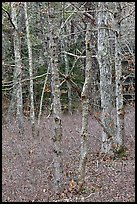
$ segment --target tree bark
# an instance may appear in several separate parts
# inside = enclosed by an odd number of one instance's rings
[[[120,21],[122,17],[121,14],[121,10],[122,10],[120,2],[118,2],[116,3],[117,9],[117,13],[116,11],[114,20],[115,24],[115,69],[116,81],[115,79],[116,87],[116,133],[115,142],[118,150],[120,147],[120,146],[124,145],[124,115],[123,98],[122,81],[122,74],[121,57],[121,50],[120,46],[121,42],[121,25]]]
[[[48,13],[49,33],[49,43],[50,63],[52,77],[51,81],[51,85],[53,98],[53,120],[54,130],[53,141],[54,145],[53,148],[54,158],[55,178],[55,193],[60,193],[63,188],[63,166],[62,143],[62,127],[61,112],[60,93],[60,87],[58,61],[58,54],[57,50],[58,42],[58,27],[57,20],[55,16],[55,3],[53,2],[48,2]]]
[[[22,87],[21,83],[22,73],[21,54],[20,45],[20,39],[18,33],[17,15],[16,8],[17,10],[17,3],[15,2],[11,2],[11,7],[12,21],[16,29],[13,30],[13,36],[14,46],[15,64],[15,78],[14,82],[16,89],[16,91],[14,93],[16,94],[17,110],[17,115],[16,113],[18,125],[20,133],[23,133],[23,111],[22,94]]]
[[[82,122],[81,139],[81,151],[80,156],[79,173],[79,191],[83,187],[85,179],[85,171],[87,158],[88,146],[88,128],[89,110],[89,101],[90,91],[89,93],[91,78],[92,58],[91,59],[92,54],[91,39],[91,23],[88,22],[87,24],[85,41],[86,45],[86,61],[85,76],[85,80],[82,91],[81,95],[82,105]]]
[[[69,64],[67,54],[65,53],[68,43],[66,39],[64,37],[62,40],[62,48],[64,52],[63,55],[64,60],[65,64],[65,75],[67,76],[69,73]],[[71,115],[72,113],[72,95],[71,86],[69,82],[67,81],[66,80],[68,92],[68,111]],[[65,23],[64,14],[64,2],[62,2],[62,21],[63,25]],[[63,29],[63,33],[65,36],[67,32],[66,31],[67,27],[68,26],[64,25]]]
[[[50,65],[49,60],[50,62],[49,49],[49,43],[47,39],[49,34],[50,33],[46,32],[47,26],[47,17],[46,15],[46,19],[43,13],[41,11],[40,16],[40,28],[42,32],[40,37],[42,40],[43,41],[42,46],[42,51],[44,54],[44,60],[43,58],[44,63],[47,68],[47,75],[45,77],[44,83],[41,95],[40,102],[38,117],[38,125],[37,136],[39,136],[40,130],[41,118],[42,114],[43,102],[44,94],[46,85],[48,81],[48,79],[50,72]],[[42,5],[40,1],[38,7],[38,10],[42,10],[43,9],[47,6],[45,1]]]
[[[100,87],[101,99],[101,103],[102,113],[101,118],[103,126],[112,134],[110,135],[114,135],[114,130],[113,126],[114,124],[112,118],[112,109],[113,111],[112,104],[112,78],[111,73],[110,56],[109,43],[108,14],[106,10],[105,12],[105,2],[99,2],[98,5],[99,12],[98,13],[98,58],[100,73]],[[101,151],[105,153],[109,153],[111,148],[111,140],[109,139],[109,135],[105,132],[103,130],[102,135],[102,144]]]
[[[31,100],[30,113],[31,122],[32,132],[33,137],[35,133],[35,119],[34,104],[34,98],[33,83],[33,68],[32,53],[32,46],[30,38],[30,32],[29,23],[27,11],[27,2],[24,2],[25,19],[26,26],[27,42],[28,49],[29,63],[29,67],[30,83],[30,98]]]

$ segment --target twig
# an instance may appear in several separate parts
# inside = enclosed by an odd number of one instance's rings
[[[136,10],[131,10],[133,11],[126,16],[124,16],[124,17],[120,19],[119,23],[121,23],[123,19],[124,20],[126,18],[127,18],[132,15],[135,11]]]
[[[72,53],[66,52],[67,51],[63,51],[61,52],[69,55],[72,56],[79,58],[86,58],[86,56],[79,56]]]
[[[44,73],[46,74],[39,75],[32,78],[24,79],[20,81],[19,80],[16,84],[20,82],[21,83],[25,82],[26,81],[34,80],[35,79],[40,78],[46,75],[49,75],[51,73]],[[13,85],[14,82],[12,81],[8,81],[10,82],[4,82],[3,81],[2,86],[9,86]],[[5,85],[9,83],[11,83],[13,84]]]
[[[113,139],[113,135],[112,135],[108,132],[106,128],[101,121],[101,120],[94,115],[95,119],[96,119],[103,129],[103,130],[108,136],[107,140],[108,139],[112,139],[111,140]]]
[[[94,194],[92,193],[90,194],[86,197],[83,198],[86,199],[92,196]]]
[[[2,9],[8,16],[8,18],[14,29],[17,31],[17,30],[14,24],[8,11],[6,10],[2,7]]]
[[[73,89],[77,92],[79,97],[81,98],[81,90],[79,86],[71,79],[69,75],[66,75],[62,73],[59,71],[59,73],[64,79],[70,83]]]
[[[74,10],[74,12],[70,14],[70,15],[65,21],[63,24],[64,25],[61,25],[59,32],[60,35],[61,30],[65,25],[75,12]]]

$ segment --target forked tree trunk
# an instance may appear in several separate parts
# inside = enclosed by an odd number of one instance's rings
[[[81,190],[85,180],[85,170],[87,158],[88,146],[88,128],[89,110],[89,99],[90,93],[89,88],[90,90],[91,75],[92,57],[91,59],[92,54],[91,41],[91,23],[87,23],[86,34],[85,40],[86,46],[86,61],[85,76],[85,80],[82,91],[81,95],[82,105],[82,122],[81,139],[81,152],[80,156],[79,173],[79,190]]]
[[[60,85],[58,67],[58,54],[57,50],[58,42],[58,27],[57,20],[55,17],[55,7],[56,3],[54,2],[48,2],[48,9],[49,37],[49,43],[50,63],[52,77],[51,81],[51,85],[53,98],[53,123],[54,127],[53,144],[54,161],[55,175],[55,191],[56,193],[61,192],[61,191],[63,187],[63,164],[62,145],[62,129],[61,112],[60,93]]]

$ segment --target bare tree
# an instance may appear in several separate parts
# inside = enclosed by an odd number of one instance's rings
[[[122,81],[122,69],[121,62],[122,58],[121,51],[121,17],[122,19],[121,13],[122,11],[121,4],[122,3],[118,2],[116,4],[116,9],[114,17],[114,22],[115,28],[114,26],[115,32],[115,69],[116,81],[115,79],[116,87],[116,131],[115,144],[117,145],[117,149],[121,148],[119,147],[123,145],[124,145],[124,115],[123,98]]]
[[[51,73],[52,75],[51,84],[53,99],[53,117],[54,129],[53,142],[54,144],[53,149],[54,157],[55,177],[55,191],[56,193],[61,191],[63,186],[63,163],[62,165],[63,159],[62,150],[61,146],[62,140],[62,129],[61,112],[60,93],[60,88],[58,60],[58,54],[57,50],[58,42],[58,27],[57,20],[55,17],[55,9],[56,3],[54,2],[48,2],[48,13],[49,33],[49,45],[50,63]]]
[[[68,43],[66,38],[63,38],[62,41],[62,46],[64,53],[63,51],[63,56],[65,64],[65,74],[68,75],[70,70],[69,71],[69,66],[68,57],[66,53],[65,53]],[[71,115],[72,113],[72,95],[71,86],[69,82],[67,80],[66,84],[67,82],[68,96],[68,110]],[[64,10],[65,4],[66,3],[62,2],[62,24],[64,25],[62,29],[63,29],[63,34],[66,35],[67,27],[65,23],[64,15],[65,9]]]
[[[31,101],[30,108],[30,113],[31,123],[32,129],[32,133],[34,136],[35,126],[34,128],[35,123],[35,119],[34,104],[34,98],[33,83],[33,67],[32,52],[32,46],[30,38],[30,31],[29,24],[28,15],[27,2],[24,2],[25,19],[26,26],[27,42],[28,49],[29,63],[29,67],[30,83],[30,97]]]
[[[47,26],[47,16],[43,14],[46,14],[41,12],[40,13],[40,28],[42,32],[41,33],[40,38],[41,38],[43,43],[42,44],[42,51],[44,54],[44,59],[43,59],[45,66],[49,67],[47,68],[47,72],[45,78],[42,91],[40,101],[40,103],[38,117],[38,127],[37,136],[39,136],[40,130],[41,119],[42,113],[43,104],[44,100],[43,101],[46,86],[48,81],[48,79],[50,72],[50,65],[49,61],[50,57],[48,59],[49,54],[49,43],[47,39],[48,39],[48,32],[46,32]],[[46,2],[41,4],[41,1],[38,5],[38,9],[40,10],[44,9],[47,5],[46,6]],[[45,20],[46,18],[46,22]]]
[[[100,73],[100,83],[101,103],[101,107],[102,111],[101,120],[103,125],[112,136],[114,135],[114,130],[113,126],[114,124],[112,118],[112,92],[112,81],[111,70],[110,59],[109,40],[108,41],[109,37],[108,13],[106,9],[105,8],[105,2],[99,2],[98,5],[98,52],[98,58]],[[102,152],[107,153],[109,153],[111,148],[111,139],[107,133],[103,129],[102,136]]]
[[[83,187],[85,176],[85,170],[87,157],[88,145],[88,125],[89,107],[89,92],[91,76],[91,43],[90,45],[91,37],[91,24],[89,23],[87,23],[87,27],[85,40],[86,42],[86,63],[85,76],[85,80],[82,91],[81,95],[82,103],[82,122],[81,139],[81,152],[80,157],[79,174],[79,188],[81,189],[82,185]]]
[[[18,31],[17,14],[17,6],[18,6],[16,2],[11,2],[11,12],[12,22],[14,26],[13,35],[14,46],[15,64],[15,75],[14,84],[16,88],[16,91],[13,93],[16,94],[16,98],[17,112],[17,119],[20,132],[24,133],[23,132],[23,112],[22,95],[22,86],[21,82],[22,74],[21,54],[20,47],[20,39]]]

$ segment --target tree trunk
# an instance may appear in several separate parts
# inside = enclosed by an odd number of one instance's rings
[[[40,28],[42,31],[40,38],[41,38],[43,42],[42,45],[42,51],[44,54],[44,58],[43,60],[46,67],[48,67],[47,70],[47,75],[45,77],[44,83],[41,96],[40,101],[39,111],[38,116],[38,125],[37,136],[39,136],[40,131],[41,117],[42,115],[43,101],[45,89],[48,79],[50,72],[50,67],[49,58],[50,60],[49,51],[49,43],[47,39],[49,34],[50,33],[46,32],[47,26],[47,17],[45,21],[45,17],[41,11],[40,16]],[[40,10],[44,9],[46,5],[46,2],[45,2],[41,4],[41,3],[40,1],[38,8]]]
[[[42,108],[43,100],[45,89],[47,82],[49,73],[50,67],[48,67],[47,74],[45,78],[43,87],[40,101],[40,105],[38,117],[38,127],[37,136],[39,136],[40,126],[42,112]]]
[[[72,113],[72,95],[71,86],[69,82],[67,80],[66,84],[67,82],[68,96],[68,110],[71,115]],[[65,75],[67,76],[69,73],[69,64],[67,54],[64,52],[63,55],[64,60],[65,64]],[[62,40],[62,45],[63,51],[66,51],[66,50],[68,43],[66,39],[64,37]],[[62,2],[63,6],[62,4],[62,23],[64,24],[65,21],[64,16],[64,2]],[[67,27],[66,29],[66,25],[64,25],[63,29],[63,33],[65,36],[67,32],[66,31]]]
[[[13,93],[16,93],[17,112],[17,120],[20,133],[23,133],[23,111],[22,94],[22,87],[21,83],[22,73],[21,54],[20,47],[20,39],[18,33],[17,15],[16,8],[17,10],[17,3],[15,2],[11,2],[11,7],[12,21],[15,26],[16,29],[14,29],[13,34],[14,47],[15,61],[15,79],[14,84],[16,88],[16,91]]]
[[[120,2],[118,2],[116,3],[117,9],[117,13],[116,11],[114,20],[115,24],[115,31],[116,29],[115,38],[115,65],[116,83],[116,119],[116,133],[115,142],[118,150],[119,149],[121,145],[122,147],[124,144],[124,110],[123,105],[122,80],[121,81],[122,75],[121,57],[121,51],[120,47],[121,39],[121,24],[119,23],[121,18],[122,18],[121,13],[121,7]]]
[[[86,61],[85,76],[85,80],[82,91],[81,95],[82,105],[82,122],[81,139],[81,152],[80,157],[79,174],[79,190],[81,190],[85,180],[85,170],[87,157],[88,145],[88,126],[89,108],[89,99],[90,93],[89,88],[90,90],[91,75],[92,57],[91,59],[92,54],[91,41],[91,23],[88,22],[87,24],[85,41],[86,45]]]
[[[48,2],[48,11],[49,31],[49,44],[50,62],[51,72],[52,76],[51,83],[53,99],[53,118],[54,132],[53,139],[54,145],[53,149],[54,157],[55,177],[55,193],[60,193],[63,187],[63,165],[62,160],[63,162],[62,149],[62,129],[61,112],[60,93],[60,86],[58,64],[58,54],[57,50],[58,42],[58,26],[57,19],[55,16],[55,2]]]
[[[35,129],[34,125],[35,127],[35,120],[34,105],[34,98],[33,83],[33,78],[32,80],[33,74],[33,69],[32,54],[32,46],[30,38],[30,32],[29,23],[27,11],[27,2],[24,2],[25,19],[26,27],[27,41],[28,49],[29,63],[29,67],[30,83],[30,96],[31,102],[30,113],[31,123],[32,131],[32,135],[34,136]]]
[[[105,2],[99,2],[98,5],[99,12],[98,13],[98,58],[100,73],[100,86],[101,100],[101,104],[102,112],[101,119],[103,126],[108,130],[106,131],[110,132],[112,136],[114,133],[113,123],[112,116],[112,80],[111,71],[110,58],[109,43],[108,14],[106,10],[105,12]],[[102,146],[101,151],[105,153],[109,153],[111,148],[111,139],[107,133],[103,131],[102,134]]]

